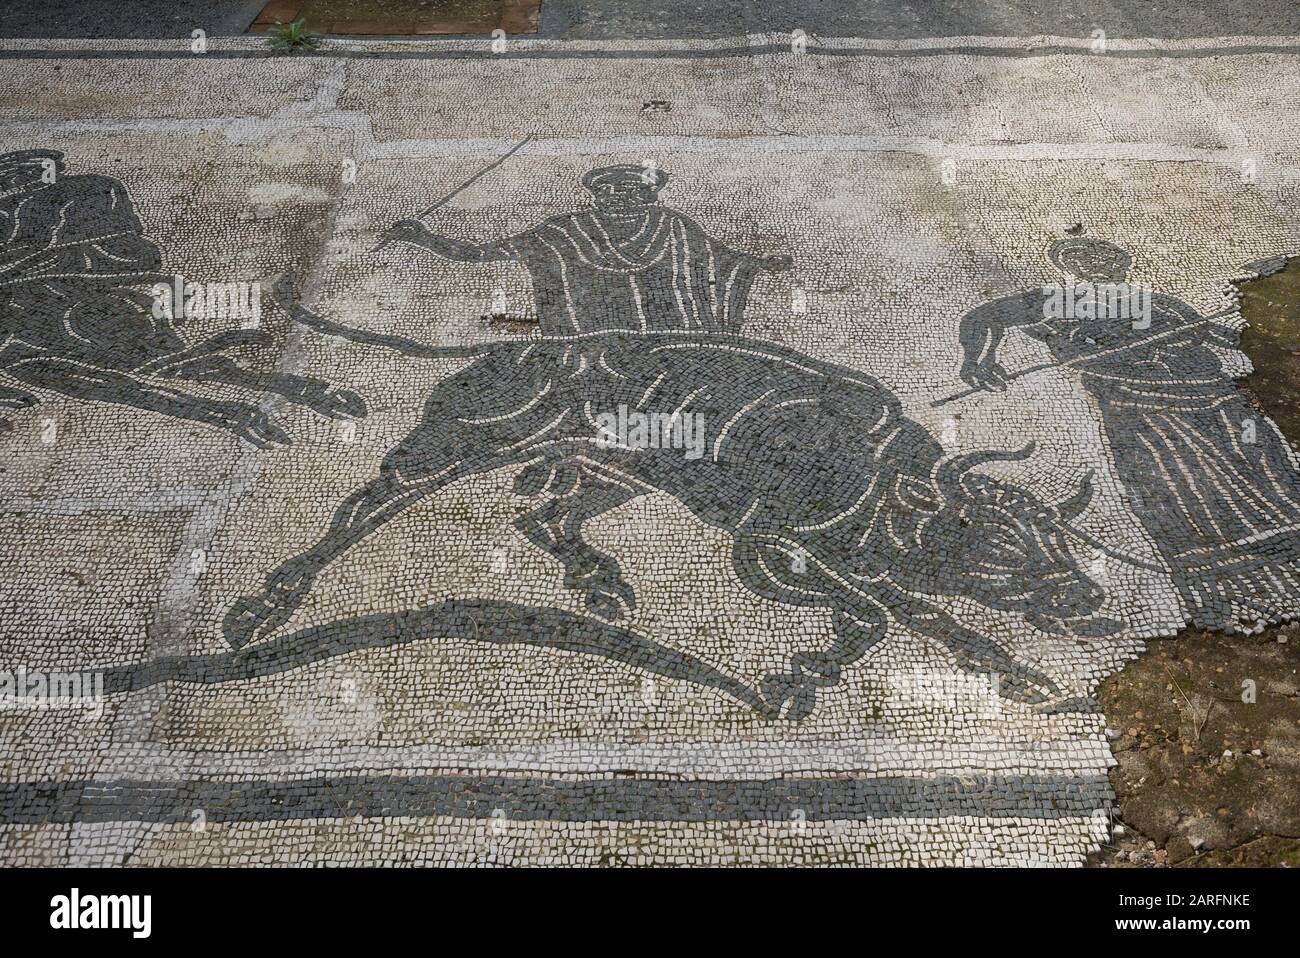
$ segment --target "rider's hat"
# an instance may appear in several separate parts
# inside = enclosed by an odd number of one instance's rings
[[[1049,245],[1046,251],[1048,262],[1069,273],[1073,268],[1083,265],[1105,265],[1115,269],[1126,271],[1132,266],[1133,260],[1132,255],[1121,246],[1093,237],[1078,236],[1058,239]]]
[[[619,164],[594,169],[585,174],[581,181],[583,186],[592,191],[605,184],[612,183],[636,183],[652,186],[656,192],[665,185],[668,179],[668,173],[652,165]]]

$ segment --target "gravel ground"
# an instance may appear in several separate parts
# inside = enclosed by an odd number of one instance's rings
[[[1250,4],[1221,0],[1189,4],[1176,0],[1080,0],[1067,4],[1044,4],[1035,0],[985,0],[957,5],[937,0],[901,4],[891,0],[864,0],[763,3],[745,0],[544,0],[540,35],[565,38],[712,37],[801,28],[812,34],[893,39],[967,35],[1020,37],[1038,35],[1087,36],[1100,27],[1112,36],[1169,38],[1237,35],[1264,36],[1300,34],[1300,5],[1290,0],[1265,0]],[[261,0],[63,0],[8,0],[0,12],[0,37],[37,37],[138,38],[185,37],[198,26],[215,36],[242,33],[262,6]]]
[[[0,12],[0,38],[149,38],[188,37],[193,29],[202,28],[211,36],[242,34],[264,4],[264,0],[131,0],[125,3],[120,0],[7,0]]]

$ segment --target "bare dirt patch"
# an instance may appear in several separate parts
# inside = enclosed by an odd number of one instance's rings
[[[1253,636],[1224,635],[1188,630],[1171,639],[1152,641],[1147,653],[1102,684],[1099,693],[1118,765],[1109,776],[1117,795],[1117,835],[1089,863],[1104,866],[1255,866],[1300,867],[1300,625],[1294,623]],[[1240,285],[1243,314],[1250,326],[1242,335],[1242,346],[1256,368],[1243,384],[1260,408],[1278,424],[1293,446],[1300,445],[1300,259],[1292,259],[1284,270]]]
[[[270,0],[248,31],[265,32],[300,18],[305,20],[305,29],[322,34],[388,36],[454,35],[487,35],[499,28],[510,34],[537,32],[540,0]]]

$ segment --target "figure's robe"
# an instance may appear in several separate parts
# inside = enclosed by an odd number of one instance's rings
[[[9,338],[31,348],[123,367],[179,345],[175,332],[148,312],[153,300],[146,288],[158,280],[161,256],[157,246],[147,238],[125,188],[115,179],[96,175],[63,176],[53,184],[35,184],[0,197],[0,319]]]
[[[659,206],[647,207],[643,222],[635,234],[622,240],[610,235],[599,215],[589,210],[556,216],[520,235],[485,245],[483,258],[515,260],[526,266],[532,279],[540,324],[543,335],[565,335],[621,329],[636,331],[696,330],[717,332],[738,330],[752,282],[763,263],[759,258],[729,248],[708,236],[700,226],[679,212]]]
[[[1134,510],[1169,565],[1193,625],[1204,628],[1251,627],[1261,621],[1280,621],[1298,612],[1295,596],[1300,593],[1300,477],[1290,449],[1275,427],[1247,401],[1224,370],[1215,349],[1235,348],[1235,334],[1202,320],[1189,306],[1171,297],[1155,295],[1150,328],[1136,331],[1128,320],[1053,320],[1048,331],[1038,333],[1059,361],[1072,363],[1098,405],[1117,471],[1125,485]]]

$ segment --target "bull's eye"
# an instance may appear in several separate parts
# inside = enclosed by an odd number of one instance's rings
[[[1006,548],[1017,548],[1021,543],[1019,537],[1001,530],[991,530],[985,534],[986,541],[991,545]]]

